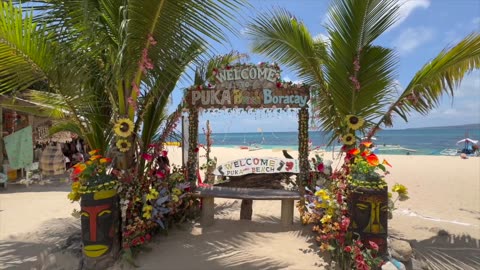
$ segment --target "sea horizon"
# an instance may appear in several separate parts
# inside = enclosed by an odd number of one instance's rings
[[[472,139],[476,140],[480,140],[480,124],[469,124],[467,125],[436,127],[413,128],[403,129],[387,129],[379,131],[374,137],[373,143],[377,146],[377,153],[381,154],[416,155],[444,155],[445,149],[462,149],[465,145],[456,143],[467,136]],[[255,144],[260,147],[266,149],[288,149],[295,150],[298,146],[298,131],[270,131],[260,130],[256,132],[244,132],[212,133],[213,146],[219,146],[233,148]],[[328,140],[331,137],[325,132],[315,130],[309,132],[309,137],[312,149],[321,149],[327,151],[335,150],[342,146],[337,142],[327,146]],[[206,143],[204,134],[199,134],[199,143],[204,144]]]

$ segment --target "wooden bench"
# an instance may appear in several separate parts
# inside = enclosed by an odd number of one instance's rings
[[[203,198],[201,218],[201,222],[203,226],[208,226],[213,224],[214,220],[214,198],[242,199],[241,219],[251,219],[251,200],[282,200],[281,209],[281,221],[282,225],[287,226],[293,224],[294,204],[294,200],[300,199],[300,194],[296,191],[270,189],[248,188],[224,187],[219,187],[211,186],[209,187],[198,187],[193,195],[196,197]],[[250,213],[242,213],[246,209],[250,209]],[[248,205],[250,201],[250,207],[244,207],[245,201]]]

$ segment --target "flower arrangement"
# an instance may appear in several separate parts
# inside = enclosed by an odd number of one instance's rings
[[[166,230],[174,223],[178,223],[187,219],[196,200],[191,199],[189,195],[190,187],[190,183],[185,179],[184,169],[174,166],[170,166],[168,158],[168,152],[160,148],[161,144],[152,144],[141,156],[144,163],[144,168],[143,173],[139,175],[132,171],[124,170],[116,172],[118,178],[120,183],[119,191],[120,195],[120,206],[122,214],[122,246],[124,250],[127,261],[140,250],[144,244],[148,243],[155,233]]]
[[[348,170],[348,177],[349,183],[353,186],[384,189],[387,185],[383,177],[388,173],[385,166],[386,165],[391,167],[390,163],[384,159],[381,164],[377,155],[371,152],[370,147],[372,143],[370,142],[362,142],[359,148],[351,148],[347,153],[345,160]]]
[[[70,176],[72,183],[71,187],[72,191],[68,194],[68,198],[72,201],[79,201],[81,194],[91,193],[103,190],[108,190],[116,188],[117,184],[116,177],[110,173],[109,167],[112,160],[110,158],[104,157],[98,154],[99,150],[93,150],[89,152],[90,157],[87,161],[75,164],[73,167],[74,169]]]
[[[314,224],[313,229],[321,250],[330,252],[333,261],[337,263],[341,269],[376,269],[382,265],[386,242],[381,240],[386,234],[386,225],[381,222],[381,215],[386,219],[385,215],[381,213],[384,209],[387,199],[383,200],[383,195],[388,196],[388,218],[392,218],[395,202],[408,199],[407,187],[397,183],[391,188],[392,193],[388,193],[385,177],[388,173],[387,166],[392,167],[388,161],[379,159],[371,150],[372,143],[368,141],[359,141],[354,133],[364,125],[365,120],[355,115],[348,115],[345,119],[344,133],[338,133],[343,145],[342,150],[345,155],[343,166],[333,172],[329,163],[318,156],[311,161],[317,171],[313,174],[318,178],[313,178],[306,195],[307,208],[298,207],[304,224]],[[355,211],[364,211],[361,213],[368,213],[369,218],[363,219],[357,215]],[[361,203],[354,204],[354,198],[361,199]],[[393,193],[397,193],[396,199],[392,199]]]

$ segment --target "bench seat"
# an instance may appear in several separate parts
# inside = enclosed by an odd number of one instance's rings
[[[208,187],[198,187],[193,195],[195,197],[203,198],[202,209],[202,225],[208,226],[214,223],[214,198],[242,199],[243,200],[282,200],[281,213],[281,223],[286,226],[293,224],[294,200],[300,199],[300,194],[296,191],[281,190],[269,189],[247,188],[221,187],[210,186]]]

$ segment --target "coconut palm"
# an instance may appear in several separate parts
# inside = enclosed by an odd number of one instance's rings
[[[382,126],[393,126],[393,113],[407,121],[409,113],[416,112],[426,114],[438,105],[440,97],[445,94],[453,96],[455,87],[459,85],[465,75],[480,66],[480,33],[472,33],[452,47],[445,49],[431,61],[422,67],[398,96],[396,82],[396,66],[399,58],[393,49],[374,45],[375,40],[397,21],[399,8],[397,0],[373,0],[367,1],[345,0],[334,0],[329,10],[326,28],[329,36],[329,42],[314,38],[303,23],[287,11],[282,9],[277,9],[256,18],[248,27],[248,33],[253,39],[253,51],[267,56],[294,70],[303,81],[314,86],[312,101],[315,117],[324,131],[333,131],[330,143],[348,130],[345,122],[346,116],[353,115],[366,120],[361,132],[370,137]]]
[[[120,0],[106,1],[84,0],[60,1],[5,1],[0,7],[0,93],[13,93],[45,106],[50,115],[60,120],[53,131],[70,130],[85,138],[91,148],[98,148],[104,151],[113,143],[113,127],[115,119],[121,117],[134,121],[135,127],[131,141],[142,151],[165,124],[168,99],[178,81],[189,65],[210,56],[206,52],[210,43],[227,40],[223,29],[231,29],[230,22],[236,9],[243,4],[243,0],[234,1],[148,0]],[[41,90],[32,88],[41,85]]]

